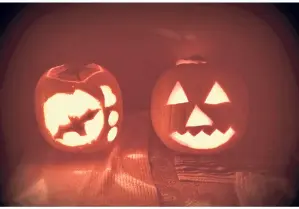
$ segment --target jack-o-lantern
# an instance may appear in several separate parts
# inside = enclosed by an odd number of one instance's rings
[[[151,114],[153,126],[157,134],[166,146],[176,151],[197,154],[221,150],[228,147],[235,139],[239,138],[244,131],[246,126],[247,104],[247,98],[246,89],[240,78],[229,74],[203,61],[182,60],[177,62],[176,68],[166,72],[158,81],[153,91],[151,102]]]
[[[90,64],[85,66],[77,65],[64,65],[55,67],[44,73],[37,83],[35,95],[36,117],[43,136],[50,144],[59,149],[66,151],[94,151],[107,148],[115,139],[119,132],[122,116],[122,102],[120,89],[117,81],[113,75],[101,66],[94,64]]]

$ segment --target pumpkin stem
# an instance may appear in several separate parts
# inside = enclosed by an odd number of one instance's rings
[[[183,64],[206,64],[207,62],[202,56],[196,55],[192,55],[194,56],[190,56],[190,57],[177,60],[176,65],[177,66]]]

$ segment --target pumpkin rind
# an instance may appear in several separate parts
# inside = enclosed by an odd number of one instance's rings
[[[37,122],[42,135],[46,141],[56,148],[64,151],[77,152],[91,152],[103,149],[108,148],[118,135],[122,119],[122,101],[120,89],[117,81],[111,73],[99,65],[94,64],[90,64],[85,66],[69,65],[64,65],[53,68],[43,74],[39,80],[35,90],[35,106]],[[44,110],[46,102],[54,96],[69,95],[74,98],[75,92],[82,92],[82,95],[85,94],[98,101],[100,111],[102,111],[103,120],[102,129],[96,138],[96,139],[89,143],[83,144],[78,143],[78,146],[59,143],[62,141],[57,141],[47,126],[45,120],[45,115]],[[117,120],[111,127],[108,123],[108,118],[112,112],[117,112],[118,116]],[[109,133],[112,130],[118,129],[113,140],[107,140]],[[86,129],[86,124],[94,119],[92,119],[84,123],[84,129]],[[84,99],[82,99],[82,104],[84,104]],[[82,115],[75,116],[80,118]],[[71,106],[77,104],[69,104]],[[86,111],[91,110],[87,108]],[[100,128],[101,124],[97,127]],[[64,113],[68,115],[70,113]]]
[[[241,79],[234,75],[233,76],[214,67],[209,64],[202,64],[189,63],[187,64],[181,64],[168,71],[161,76],[157,82],[152,93],[151,106],[151,112],[152,122],[155,132],[167,147],[176,151],[195,154],[204,153],[208,153],[222,150],[232,145],[235,140],[240,138],[245,129],[248,109],[247,104],[247,94],[245,86]],[[181,95],[177,97],[177,103],[173,101],[169,101],[171,93],[179,84],[181,89],[176,91]],[[210,97],[208,102],[208,96],[216,92],[211,91],[217,91],[223,94],[216,97],[214,96],[215,101],[212,101]],[[202,141],[196,145],[190,143],[197,139],[205,140],[210,143],[204,147],[205,142]],[[222,137],[221,132],[225,140],[224,134],[227,133],[227,142],[221,144],[219,138]],[[175,140],[174,133],[181,137],[181,141]],[[219,144],[213,144],[209,142],[214,139],[219,141]],[[197,110],[197,118],[192,118]],[[219,104],[217,104],[217,99],[221,100]],[[193,120],[192,124],[189,120]],[[187,135],[189,143],[187,142]]]

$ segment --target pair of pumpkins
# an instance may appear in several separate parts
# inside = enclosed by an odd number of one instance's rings
[[[235,139],[240,138],[240,134],[244,132],[247,112],[247,102],[246,91],[239,79],[214,69],[204,62],[185,60],[178,62],[176,66],[161,77],[154,88],[151,101],[151,116],[154,129],[165,145],[174,150],[194,154],[219,150],[232,144]],[[36,116],[42,134],[47,141],[56,148],[66,151],[81,151],[86,152],[104,149],[111,144],[118,135],[123,115],[121,91],[117,81],[111,73],[99,65],[92,64],[84,66],[76,66],[64,65],[53,68],[46,72],[40,79],[36,88]]]

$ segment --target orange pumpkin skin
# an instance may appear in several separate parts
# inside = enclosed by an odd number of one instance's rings
[[[121,92],[117,81],[111,73],[99,65],[94,64],[90,64],[85,66],[77,65],[63,65],[50,69],[42,75],[37,84],[35,91],[35,109],[37,122],[42,135],[47,142],[54,147],[63,151],[72,152],[91,152],[106,149],[110,146],[117,136],[120,130],[123,114]],[[70,128],[69,124],[74,124],[73,121],[77,121],[80,127],[80,134],[76,129],[77,127]],[[82,122],[78,122],[82,116],[87,118]],[[61,127],[68,127],[61,131]],[[114,116],[114,120],[111,120],[111,116]],[[92,115],[87,112],[91,111]]]
[[[248,108],[248,103],[247,92],[244,84],[241,79],[236,76],[227,73],[208,64],[203,63],[195,64],[190,62],[181,64],[163,74],[159,79],[156,84],[153,91],[151,101],[151,116],[153,128],[158,136],[167,147],[175,151],[192,154],[214,153],[226,149],[239,139],[244,132],[246,127]]]

